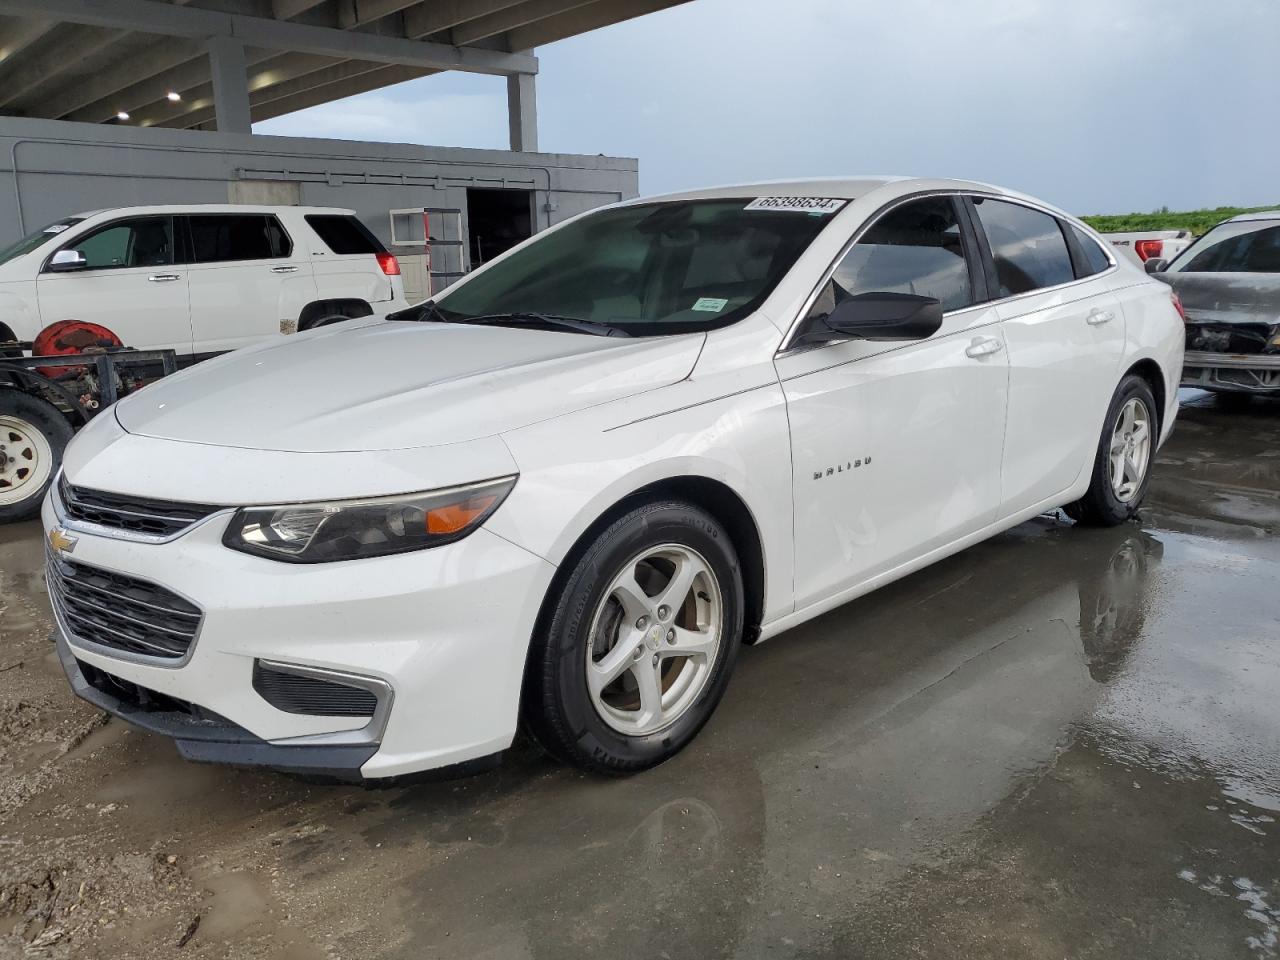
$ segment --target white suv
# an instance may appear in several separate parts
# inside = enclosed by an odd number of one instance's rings
[[[398,262],[348,209],[227,205],[117,207],[63,218],[0,252],[0,340],[31,340],[45,326],[64,319],[87,320],[109,328],[125,345],[142,349],[174,348],[181,364],[282,334],[354,317],[389,312],[406,306]]]

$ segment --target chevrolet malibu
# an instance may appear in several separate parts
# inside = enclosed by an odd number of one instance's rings
[[[689,744],[724,695],[739,651],[1045,511],[1061,507],[1080,524],[1121,524],[1140,507],[1155,452],[1173,426],[1185,335],[1172,290],[1120,259],[1080,221],[1031,198],[974,182],[872,178],[727,187],[623,203],[572,218],[486,265],[434,300],[382,320],[367,318],[242,350],[159,382],[120,402],[76,437],[43,508],[58,653],[76,693],[108,711],[174,739],[185,757],[372,780],[436,768],[473,769],[501,756],[522,724],[552,755],[594,771],[625,774],[657,764]]]

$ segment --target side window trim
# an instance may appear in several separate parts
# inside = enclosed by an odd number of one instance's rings
[[[50,252],[41,265],[38,276],[50,273],[49,265],[56,253],[69,249],[75,249],[77,245],[105,230],[128,222],[140,220],[168,220],[174,245],[177,246],[177,228],[176,219],[173,215],[157,214],[140,214],[118,217],[90,227],[75,237],[58,245]],[[105,270],[140,269],[124,265],[112,266],[88,267],[83,270],[75,271],[77,274],[94,273]],[[177,263],[177,250],[171,249],[169,266]]]
[[[993,302],[998,298],[994,295],[998,289],[995,280],[995,272],[994,261],[987,237],[978,219],[971,195],[963,194],[955,198],[961,212],[962,222],[966,227],[973,246],[973,254],[971,272],[976,271],[980,280],[974,283],[975,305]]]
[[[181,214],[174,217],[175,242],[181,258],[179,262],[183,265],[188,266],[195,264],[194,251],[194,244],[190,230],[189,215]]]

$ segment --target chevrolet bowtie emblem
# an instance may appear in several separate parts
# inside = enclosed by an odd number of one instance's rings
[[[49,543],[53,550],[60,553],[68,553],[73,552],[75,547],[78,542],[78,538],[70,535],[61,528],[55,527],[49,531],[48,538]]]

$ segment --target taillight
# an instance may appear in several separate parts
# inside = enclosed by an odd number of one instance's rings
[[[377,261],[383,273],[388,276],[399,276],[401,273],[400,267],[395,256],[388,252],[382,252],[376,254]]]
[[[1184,323],[1187,321],[1187,316],[1183,305],[1178,294],[1175,292],[1171,292],[1171,299],[1174,306]]]
[[[1147,239],[1145,240],[1139,240],[1134,243],[1134,250],[1142,261],[1160,257],[1163,251],[1163,241],[1158,239]]]

